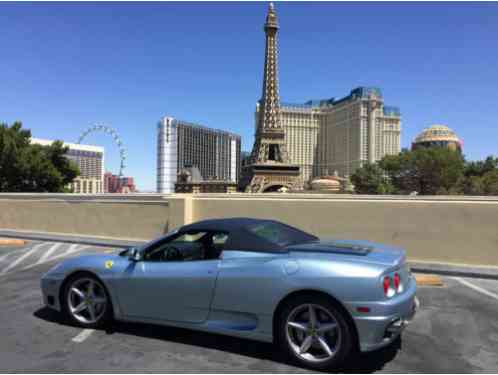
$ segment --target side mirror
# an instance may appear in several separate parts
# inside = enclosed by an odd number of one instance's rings
[[[139,250],[136,248],[134,247],[129,250],[128,259],[133,262],[137,262],[141,260],[141,254]]]

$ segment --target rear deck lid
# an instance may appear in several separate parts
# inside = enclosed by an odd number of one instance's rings
[[[323,254],[340,254],[346,256],[358,258],[358,260],[369,262],[379,263],[390,266],[394,266],[402,264],[405,260],[405,255],[404,250],[391,246],[368,241],[354,240],[319,239],[321,240],[300,244],[295,244],[287,247],[288,250],[294,252],[301,252]]]
[[[302,244],[297,244],[286,247],[290,251],[300,251],[332,253],[338,253],[342,254],[364,256],[373,250],[373,247],[365,244],[357,243],[354,241],[348,241],[329,239],[322,239],[322,240],[310,242]]]

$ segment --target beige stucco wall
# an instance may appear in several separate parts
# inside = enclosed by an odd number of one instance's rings
[[[400,246],[406,249],[409,260],[492,266],[498,267],[498,197],[487,199],[455,197],[377,197],[303,194],[273,195],[223,194],[125,196],[115,197],[111,196],[29,195],[12,195],[0,194],[0,229],[13,229],[132,239],[151,239],[185,223],[210,218],[250,216],[280,220],[322,236],[329,236],[345,239],[365,239]]]
[[[169,201],[164,202],[109,200],[85,200],[43,199],[39,200],[29,199],[0,199],[0,229],[12,229],[107,237],[113,237],[125,239],[149,239],[164,233],[172,226],[178,226],[184,219],[174,215],[170,216]],[[176,210],[179,211],[178,206],[175,201]]]
[[[453,199],[447,201],[415,199],[377,200],[339,198],[329,199],[319,197],[313,198],[256,198],[248,199],[234,197],[227,199],[222,197],[214,198],[194,198],[192,220],[198,220],[208,218],[237,216],[246,216],[278,219],[321,236],[330,236],[343,239],[365,239],[404,247],[410,260],[498,266],[498,201],[460,201]]]

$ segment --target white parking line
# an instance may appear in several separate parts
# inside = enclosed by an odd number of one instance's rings
[[[12,254],[12,252],[9,252],[5,254],[1,256],[0,257],[0,262],[1,262]]]
[[[14,258],[16,256],[22,255],[30,251],[30,250],[34,247],[30,245],[23,248],[13,250],[6,253],[0,257],[0,262],[2,262],[9,257],[11,257],[13,254]]]
[[[42,243],[34,246],[29,250],[21,256],[16,259],[0,272],[0,276],[1,275],[7,274],[6,273],[32,254],[42,246],[46,244],[47,243]]]
[[[42,262],[40,262],[40,261],[22,268],[22,270],[26,270],[32,268],[41,264],[49,262],[64,257],[91,247],[92,246],[84,246],[86,245],[81,246],[77,244],[73,244],[64,252],[60,254],[58,254]]]
[[[81,343],[87,339],[95,330],[93,329],[83,329],[78,335],[73,338],[72,337],[72,341],[77,343]]]
[[[0,257],[0,261],[3,261],[12,254],[14,258],[10,264],[4,261],[4,268],[0,270],[0,277],[18,271],[23,271],[40,265],[46,263],[69,256],[80,251],[90,248],[91,246],[76,244],[72,244],[65,248],[65,243],[56,242],[58,243],[50,242],[37,243],[32,247],[25,248],[20,251],[10,252],[1,256]],[[31,261],[26,262],[26,258],[34,257],[35,258]],[[39,249],[45,245],[49,246],[43,250]],[[33,255],[36,251],[37,255]]]
[[[498,295],[485,289],[473,284],[466,280],[459,277],[453,277],[453,279],[468,287],[481,293],[497,300],[498,300]]]
[[[44,261],[48,259],[51,254],[60,247],[62,246],[62,243],[56,243],[48,249],[36,263],[37,264],[43,263]]]

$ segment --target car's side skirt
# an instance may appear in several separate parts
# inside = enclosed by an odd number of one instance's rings
[[[188,329],[237,337],[251,339],[264,342],[272,342],[273,340],[272,334],[258,330],[253,320],[237,321],[231,320],[209,319],[202,323],[189,323],[152,319],[144,317],[128,316],[121,316],[119,320],[128,322],[147,323]],[[243,314],[247,316],[251,314]],[[212,317],[213,313],[210,314]]]

